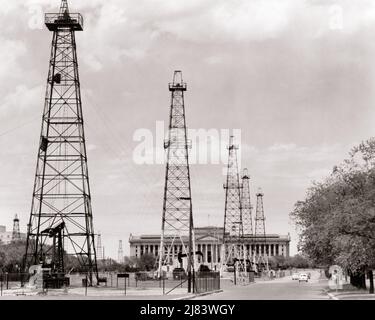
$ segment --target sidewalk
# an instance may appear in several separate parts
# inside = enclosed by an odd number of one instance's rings
[[[367,293],[369,291],[358,290],[358,292],[337,292],[339,293],[333,292],[327,292],[328,295],[331,299],[336,300],[375,300],[375,294],[371,294]]]
[[[0,300],[42,299],[45,300],[66,299],[70,300],[91,299],[135,299],[168,300],[186,296],[186,289],[181,288],[177,288],[172,292],[167,295],[163,295],[162,289],[158,288],[128,288],[125,295],[124,290],[120,289],[105,287],[88,287],[87,290],[83,287],[77,288],[70,288],[66,290],[62,289],[48,289],[48,292],[43,293],[38,290],[20,288],[5,290],[3,290]]]
[[[345,284],[344,289],[340,289],[336,290],[327,288],[325,290],[327,294],[331,299],[336,300],[375,300],[375,294],[370,294],[369,295],[368,290],[358,289],[353,286],[349,284]]]

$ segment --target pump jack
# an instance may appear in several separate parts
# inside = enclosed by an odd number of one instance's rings
[[[48,273],[43,275],[43,279],[45,287],[60,288],[64,285],[69,285],[69,278],[65,277],[64,258],[63,232],[65,227],[65,223],[63,222],[58,225],[54,227],[48,228],[42,231],[41,234],[48,235],[49,238],[53,238],[52,251],[52,256],[50,260],[43,261],[43,268],[49,269]]]

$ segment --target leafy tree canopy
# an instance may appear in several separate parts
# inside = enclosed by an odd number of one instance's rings
[[[352,149],[348,158],[340,165],[334,167],[332,173],[322,182],[313,184],[308,190],[305,200],[297,202],[291,215],[296,223],[300,233],[299,249],[317,264],[326,265],[338,264],[353,272],[360,272],[375,267],[375,163],[375,139],[373,138]]]

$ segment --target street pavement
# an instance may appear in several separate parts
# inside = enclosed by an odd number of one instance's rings
[[[256,282],[248,285],[239,285],[235,286],[229,281],[223,281],[222,286],[223,292],[215,294],[194,298],[197,300],[329,300],[330,298],[323,290],[327,288],[328,282],[326,279],[320,279],[320,275],[319,271],[308,271],[311,272],[311,279],[307,282],[300,282],[297,280],[292,280],[291,276],[287,276],[283,278],[279,278],[267,281],[256,279]]]

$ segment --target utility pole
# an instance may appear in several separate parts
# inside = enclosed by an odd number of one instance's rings
[[[76,46],[75,31],[83,31],[83,19],[80,13],[70,13],[67,0],[62,0],[59,12],[45,14],[45,26],[53,33],[44,109],[43,113],[40,140],[38,148],[37,162],[26,248],[24,263],[25,273],[31,265],[44,264],[50,259],[54,249],[51,237],[42,231],[53,230],[58,226],[64,225],[64,229],[60,231],[62,241],[65,245],[62,252],[76,256],[81,266],[88,275],[89,285],[93,285],[93,275],[98,281],[98,275],[89,179],[80,86]]]
[[[173,82],[169,84],[169,90],[171,93],[171,99],[169,123],[168,138],[164,143],[164,147],[167,153],[167,158],[163,206],[161,239],[159,255],[159,265],[158,272],[161,277],[163,266],[171,266],[175,257],[179,254],[185,254],[187,258],[188,292],[191,292],[192,276],[192,271],[194,274],[195,250],[195,243],[193,225],[192,200],[191,195],[190,173],[188,152],[191,147],[191,141],[188,141],[185,114],[184,93],[187,89],[187,85],[183,80],[181,71],[174,71]],[[175,252],[176,247],[179,252]]]

